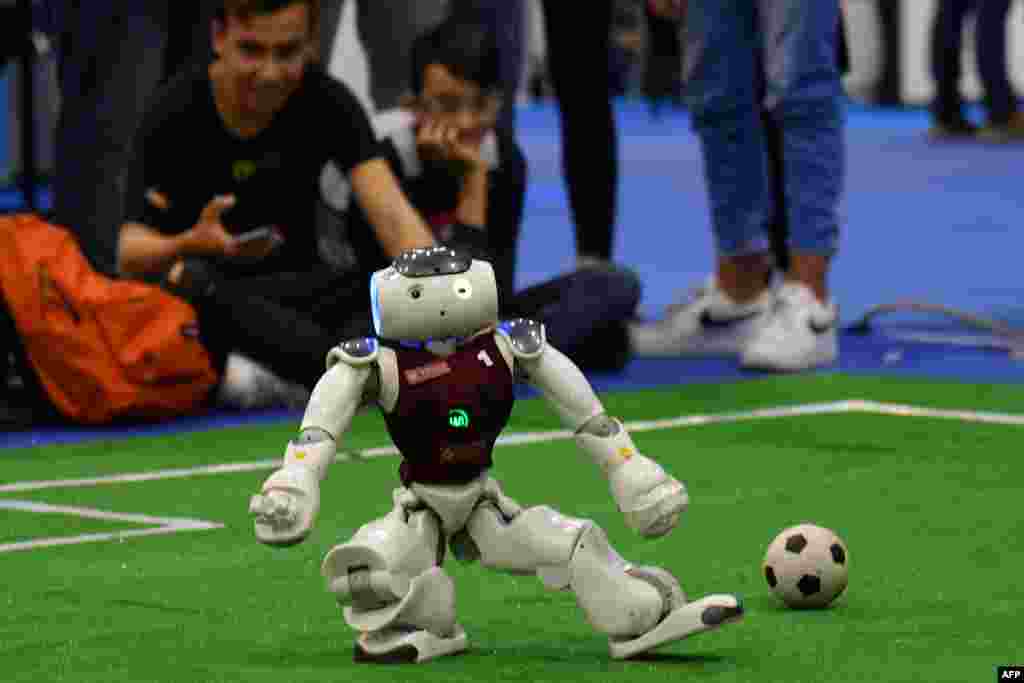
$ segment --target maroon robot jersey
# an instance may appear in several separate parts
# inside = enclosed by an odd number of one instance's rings
[[[507,424],[514,401],[514,377],[495,341],[494,333],[488,332],[468,340],[451,355],[443,357],[422,349],[394,346],[398,366],[399,388],[398,400],[392,412],[384,414],[388,431],[403,460],[399,474],[403,483],[463,483],[474,479],[491,466],[494,443]]]

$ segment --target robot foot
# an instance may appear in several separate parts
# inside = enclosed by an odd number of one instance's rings
[[[354,649],[354,661],[384,664],[409,663],[420,663],[439,657],[458,653],[466,650],[468,646],[466,634],[460,625],[456,624],[452,636],[447,638],[441,637],[425,630],[414,630],[387,628],[377,631],[363,633],[357,638]]]
[[[726,624],[738,621],[742,618],[744,611],[742,603],[735,595],[714,594],[680,606],[669,613],[649,632],[630,640],[621,640],[613,639],[609,641],[612,659],[624,659],[649,650],[660,645],[682,639],[697,633],[713,630]]]

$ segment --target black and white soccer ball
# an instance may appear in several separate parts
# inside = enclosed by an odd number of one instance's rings
[[[799,609],[826,607],[845,591],[848,582],[849,555],[845,542],[832,530],[808,523],[804,523],[786,529],[777,535],[768,548],[763,562],[762,571],[771,591],[789,607]]]

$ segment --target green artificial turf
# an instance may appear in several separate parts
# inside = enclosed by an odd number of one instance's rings
[[[1021,426],[851,413],[732,422],[634,433],[638,447],[688,484],[692,504],[678,528],[664,539],[643,540],[625,527],[600,474],[570,439],[498,448],[495,473],[508,494],[524,505],[546,504],[602,525],[614,546],[632,562],[662,566],[676,574],[692,597],[716,591],[741,594],[748,612],[744,622],[662,648],[633,662],[612,661],[604,638],[587,624],[571,593],[546,591],[534,577],[503,575],[449,558],[444,565],[457,585],[459,620],[470,636],[470,652],[418,666],[382,667],[352,662],[353,635],[318,575],[321,557],[360,525],[388,512],[398,458],[384,457],[337,463],[323,485],[321,515],[312,537],[292,549],[270,549],[255,542],[246,504],[270,470],[129,483],[2,493],[0,500],[23,500],[225,524],[219,529],[1,554],[0,655],[5,681],[129,682],[514,681],[967,681],[993,680],[996,666],[1024,659],[1024,590],[1019,582],[1024,526],[1020,512]],[[821,376],[605,395],[609,410],[633,420],[858,398],[957,409],[1013,410],[1013,389],[924,382]],[[277,458],[295,425],[285,424],[4,452],[5,482],[46,480]],[[849,548],[850,586],[832,609],[791,612],[770,595],[759,566],[766,547],[780,529],[807,520],[835,529]],[[18,518],[0,534],[7,541],[110,530],[108,524],[73,518],[64,529],[54,528],[54,516],[0,510],[0,520]],[[522,401],[508,432],[559,428],[542,401]],[[381,420],[373,414],[358,415],[348,446],[362,449],[387,444]]]

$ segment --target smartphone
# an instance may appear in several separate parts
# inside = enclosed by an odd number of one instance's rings
[[[238,246],[238,250],[232,258],[241,262],[254,262],[264,258],[274,251],[283,243],[284,239],[279,230],[271,226],[265,226],[242,233],[235,236]]]
[[[264,226],[234,236],[239,245],[245,245],[254,242],[266,240],[280,240],[280,235],[276,228],[269,226]]]

